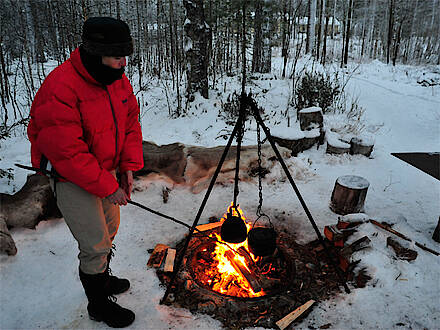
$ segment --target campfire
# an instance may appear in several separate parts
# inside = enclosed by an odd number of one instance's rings
[[[219,226],[208,235],[212,240],[206,239],[205,243],[200,244],[199,248],[195,249],[191,256],[192,272],[194,279],[202,286],[223,295],[242,298],[254,298],[263,296],[279,288],[282,282],[288,280],[288,268],[280,250],[277,249],[269,256],[262,257],[253,255],[248,245],[248,240],[236,244],[224,242],[218,232]],[[234,216],[240,216],[245,223],[248,231],[252,228],[251,224],[247,222],[242,211],[238,206],[239,213],[234,209],[231,204],[219,224],[220,225],[225,221],[229,212],[232,212]]]
[[[248,232],[255,229],[252,221],[246,219],[241,209],[236,214],[230,205],[220,221],[199,225],[189,241],[180,269],[172,286],[172,291],[166,303],[185,308],[196,313],[206,313],[221,321],[228,328],[240,328],[258,326],[272,328],[276,326],[276,322],[287,316],[287,312],[295,310],[315,300],[325,300],[341,291],[340,281],[329,265],[318,240],[302,245],[297,243],[294,235],[285,228],[277,228],[276,247],[273,253],[262,257],[253,255],[253,243],[249,244],[249,238],[239,244],[227,243],[222,240],[221,229],[231,211],[233,216],[239,217],[245,222]],[[156,268],[158,277],[165,286],[169,286],[173,270],[174,259],[182,256],[186,240],[183,239],[172,248],[162,244],[157,244],[149,260],[149,265]],[[279,224],[285,219],[274,216]]]

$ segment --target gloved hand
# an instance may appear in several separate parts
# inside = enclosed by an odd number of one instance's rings
[[[125,191],[129,201],[131,198],[131,193],[133,185],[133,176],[132,171],[128,171],[121,174],[120,184],[121,188]]]
[[[126,205],[129,198],[125,192],[120,186],[114,193],[106,197],[111,203],[119,205]]]

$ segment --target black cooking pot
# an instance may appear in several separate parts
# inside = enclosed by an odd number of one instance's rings
[[[245,241],[247,237],[247,228],[244,222],[240,216],[234,216],[231,209],[231,212],[228,212],[226,220],[223,223],[221,227],[221,239],[226,242],[235,244],[240,243]]]
[[[275,230],[271,227],[270,228],[266,227],[257,227],[250,230],[248,234],[248,244],[250,252],[256,256],[262,256],[260,257],[268,256],[273,254],[276,248],[276,234]]]

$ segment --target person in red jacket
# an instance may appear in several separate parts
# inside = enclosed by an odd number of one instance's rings
[[[31,143],[31,157],[33,166],[54,171],[60,179],[51,180],[59,208],[79,247],[79,276],[89,302],[87,308],[91,319],[105,322],[112,327],[126,327],[134,321],[135,315],[132,311],[121,307],[112,299],[113,295],[127,291],[131,282],[112,275],[109,268],[114,238],[118,230],[120,219],[119,206],[127,204],[132,189],[133,172],[143,168],[142,137],[139,116],[139,108],[130,83],[124,74],[125,56],[133,54],[133,43],[128,25],[123,21],[107,17],[92,17],[83,24],[82,44],[71,55],[69,59],[50,73],[38,91],[31,107],[28,135]]]

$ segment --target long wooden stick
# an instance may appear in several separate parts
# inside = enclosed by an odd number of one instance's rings
[[[407,241],[408,241],[412,242],[413,240],[408,237],[405,235],[393,229],[389,226],[384,224],[382,224],[370,218],[370,222],[376,226],[377,226],[389,232],[394,234],[399,237]],[[422,249],[435,255],[439,257],[440,253],[433,250],[425,246],[418,242],[414,241],[415,244],[417,246]]]

